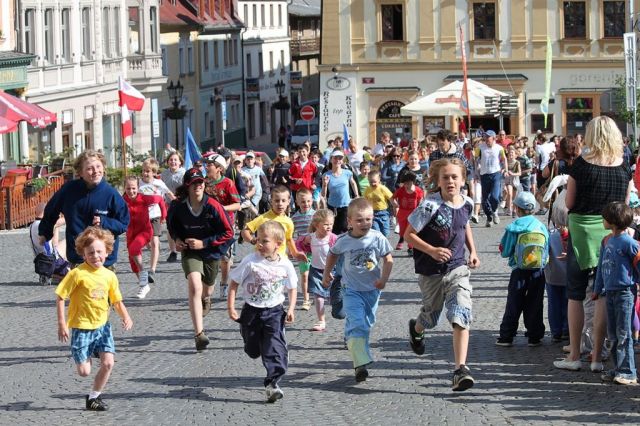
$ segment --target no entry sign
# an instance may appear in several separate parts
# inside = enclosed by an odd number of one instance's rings
[[[306,105],[301,108],[300,112],[300,116],[302,120],[309,121],[313,120],[315,117],[315,111],[313,107],[309,105]]]

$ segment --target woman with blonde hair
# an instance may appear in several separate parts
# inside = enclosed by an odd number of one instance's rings
[[[611,202],[618,201],[627,202],[632,185],[630,168],[623,161],[623,147],[622,136],[614,121],[607,116],[599,116],[590,121],[586,128],[584,153],[574,161],[570,169],[566,192],[566,205],[569,210],[569,237],[567,251],[567,279],[568,315],[570,342],[570,352],[565,360],[553,362],[556,368],[576,371],[581,368],[580,353],[582,331],[584,323],[584,311],[583,304],[589,279],[593,274],[599,260],[601,241],[609,232],[603,227],[602,209]],[[601,353],[606,329],[606,301],[601,297],[596,301],[593,325],[593,350],[591,358],[591,371],[602,371]]]

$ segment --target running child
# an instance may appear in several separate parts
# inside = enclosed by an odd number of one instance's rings
[[[204,192],[205,179],[199,168],[192,168],[185,172],[183,186],[179,187],[177,193],[177,200],[173,202],[169,210],[167,224],[170,234],[176,242],[176,249],[182,253],[181,262],[188,284],[189,309],[195,333],[195,344],[197,352],[205,349],[210,342],[203,329],[203,319],[209,312],[211,308],[210,296],[212,295],[220,261],[233,243],[233,227],[222,205]]]
[[[315,212],[312,207],[313,201],[311,189],[303,188],[296,193],[296,204],[298,209],[291,217],[294,227],[294,239],[306,235]],[[301,309],[307,311],[310,309],[311,305],[307,289],[308,285],[310,262],[309,257],[307,260],[299,262],[300,279],[300,283],[303,299]]]
[[[185,171],[183,166],[184,162],[180,153],[176,151],[172,151],[166,159],[167,168],[161,172],[161,179],[174,195],[178,187],[182,185],[183,178]],[[175,246],[175,242],[168,234],[168,240],[170,253],[166,261],[169,263],[173,263],[178,261],[177,256],[177,252]],[[169,206],[172,200],[168,195],[165,199],[165,205]]]
[[[166,220],[166,208],[162,196],[158,195],[147,195],[139,193],[138,180],[137,176],[128,176],[125,180],[125,193],[123,197],[129,209],[131,220],[127,229],[126,235],[127,239],[127,248],[131,270],[137,275],[139,282],[139,289],[137,294],[137,298],[144,299],[150,290],[149,281],[149,271],[143,268],[142,253],[142,249],[149,244],[153,237],[153,229],[152,224],[149,218],[149,213],[151,205],[158,205],[161,211],[161,220]]]
[[[175,196],[161,179],[156,178],[159,170],[159,163],[153,158],[148,158],[142,162],[141,184],[138,191],[142,194],[147,195],[158,195],[166,197],[170,200],[174,200]],[[162,221],[163,223],[162,212],[158,202],[149,206],[149,218],[152,226],[153,234],[150,244],[150,249],[151,253],[150,260],[150,268],[148,272],[148,283],[155,283],[155,274],[160,252],[160,241],[159,237],[162,232]]]
[[[375,323],[377,308],[381,292],[385,287],[391,273],[393,262],[390,243],[380,232],[372,229],[374,212],[370,202],[364,198],[356,198],[350,202],[347,212],[347,219],[350,231],[339,236],[334,246],[330,248],[324,271],[322,285],[327,289],[330,285],[332,277],[331,273],[339,257],[343,255],[342,280],[343,309],[346,315],[345,332],[346,343],[353,362],[356,382],[365,381],[369,374],[366,367],[374,361],[370,351],[369,338],[371,329]]]
[[[399,227],[399,233],[400,237],[395,249],[398,250],[403,250],[404,234],[408,226],[408,217],[418,206],[424,196],[424,191],[416,185],[417,175],[411,171],[403,174],[400,186],[395,192],[393,196],[394,201],[398,207],[396,216]],[[408,255],[413,257],[413,247],[410,243],[408,246]]]
[[[296,300],[297,277],[294,267],[287,257],[282,255],[279,249],[285,243],[285,230],[280,222],[270,220],[261,224],[257,229],[256,250],[244,258],[238,267],[232,270],[227,304],[229,317],[240,324],[240,330],[244,343],[244,352],[254,359],[260,357],[267,371],[264,383],[268,403],[272,403],[284,396],[279,386],[279,382],[286,372],[289,358],[285,333],[285,323],[293,323]],[[236,312],[235,305],[237,287],[242,285],[244,304],[240,315]],[[288,306],[286,313],[283,306],[285,289],[288,294]]]
[[[393,193],[385,186],[381,182],[380,172],[375,170],[368,173],[369,187],[365,189],[363,197],[368,200],[372,205],[374,213],[374,217],[372,226],[374,230],[381,232],[386,238],[389,234],[390,228],[390,222],[389,203],[393,197]]]
[[[69,338],[69,329],[71,329],[71,351],[79,377],[87,377],[91,372],[91,356],[100,356],[100,368],[96,375],[90,392],[85,398],[85,406],[88,411],[107,411],[107,406],[100,396],[111,374],[114,364],[115,346],[110,323],[108,320],[110,304],[121,318],[124,330],[131,330],[133,323],[122,300],[117,277],[112,271],[103,267],[108,255],[114,248],[114,238],[110,231],[97,227],[89,227],[75,239],[75,252],[82,256],[84,262],[69,272],[56,288],[57,302],[58,339],[65,343]],[[69,298],[68,319],[65,318],[65,302]]]
[[[408,226],[404,235],[406,241],[414,246],[414,262],[422,297],[422,308],[417,318],[409,321],[410,344],[416,354],[421,355],[425,353],[424,331],[435,327],[445,305],[447,309],[447,320],[452,324],[455,368],[452,381],[452,390],[463,391],[473,386],[474,381],[466,364],[470,326],[472,319],[472,288],[469,281],[470,273],[469,269],[477,268],[480,263],[475,247],[469,220],[473,210],[473,201],[461,194],[465,179],[466,169],[463,162],[456,158],[448,158],[432,162],[427,188],[433,188],[419,206],[408,218]],[[469,260],[465,260],[465,244],[469,253]]]
[[[309,294],[313,294],[318,321],[311,329],[311,331],[324,331],[326,328],[325,311],[325,301],[330,298],[330,291],[322,286],[323,273],[326,266],[326,261],[329,250],[335,243],[337,236],[331,232],[334,221],[334,216],[332,211],[326,209],[322,209],[315,212],[308,229],[308,234],[299,237],[295,242],[302,252],[311,254],[311,260],[309,276]]]

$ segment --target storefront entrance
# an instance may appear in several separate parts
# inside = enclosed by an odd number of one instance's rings
[[[395,141],[397,138],[409,140],[413,137],[412,132],[412,118],[409,116],[402,116],[399,109],[404,106],[405,103],[395,100],[385,102],[381,105],[376,114],[376,141],[380,140],[381,132],[388,132]]]

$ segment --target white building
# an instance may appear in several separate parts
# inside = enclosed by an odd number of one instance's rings
[[[45,129],[28,128],[28,139],[24,130],[21,134],[21,155],[39,161],[50,152],[57,153],[67,149],[75,155],[87,148],[102,149],[110,165],[116,165],[121,146],[117,80],[121,75],[147,97],[143,111],[135,113],[132,146],[136,153],[146,153],[154,148],[154,141],[159,139],[158,125],[152,126],[152,117],[159,117],[151,107],[158,104],[154,100],[166,79],[163,75],[159,41],[159,0],[17,0],[16,20],[19,24],[17,46],[20,51],[36,55],[28,69],[28,85],[22,95],[29,101],[57,113],[57,123]]]
[[[243,53],[246,99],[246,109],[245,122],[248,147],[277,141],[279,126],[290,124],[289,111],[276,109],[279,98],[276,86],[280,80],[284,85],[282,94],[289,102],[290,90],[289,74],[290,68],[290,57],[288,25],[287,1],[270,0],[260,1],[242,1],[238,1],[240,17],[244,20],[247,29],[243,35]]]

